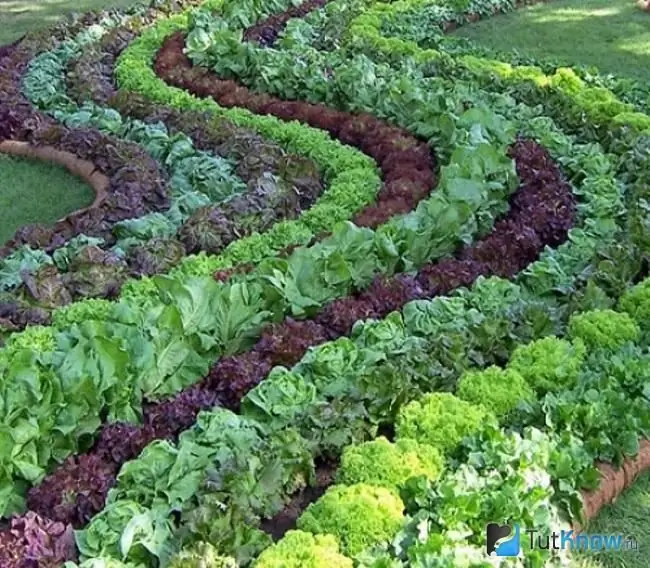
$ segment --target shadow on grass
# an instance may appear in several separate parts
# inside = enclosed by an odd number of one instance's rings
[[[121,7],[136,3],[135,0],[0,0],[0,45],[11,43],[19,38],[27,32],[46,27],[72,12],[83,12],[91,10],[113,7]]]
[[[496,16],[458,30],[457,35],[466,37],[480,44],[502,52],[516,50],[523,54],[540,59],[552,59],[566,65],[577,64],[594,65],[602,72],[650,81],[650,13],[641,11],[635,4],[634,0],[558,0],[525,8],[512,13]]]

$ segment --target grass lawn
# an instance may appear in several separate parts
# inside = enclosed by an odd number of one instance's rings
[[[582,555],[582,560],[576,563],[576,568],[648,568],[650,561],[650,474],[645,474],[613,504],[603,509],[598,517],[591,522],[584,530],[587,534],[623,535],[636,541],[639,549],[614,552],[587,553]]]
[[[13,42],[27,32],[48,26],[63,16],[71,12],[84,12],[95,9],[126,6],[136,3],[132,0],[0,0],[0,45]]]
[[[96,196],[93,189],[84,182],[61,167],[47,162],[35,161],[0,154],[0,245],[9,240],[20,226],[30,223],[39,223],[50,224],[76,210],[91,204]]]
[[[554,0],[522,8],[510,13],[489,18],[459,29],[455,34],[466,37],[492,49],[505,52],[515,49],[522,53],[539,59],[548,58],[558,59],[566,64],[576,63],[596,66],[603,72],[650,81],[650,14],[637,8],[634,0]]]

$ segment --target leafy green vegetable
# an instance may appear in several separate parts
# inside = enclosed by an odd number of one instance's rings
[[[441,474],[443,467],[443,459],[439,452],[433,447],[418,443],[413,440],[401,438],[394,444],[390,442],[384,437],[380,437],[375,440],[358,445],[348,446],[343,453],[339,470],[337,474],[337,482],[341,484],[350,485],[361,483],[389,488],[398,489],[412,477],[419,476],[424,476],[431,480],[437,479]]]
[[[330,534],[336,536],[344,554],[354,555],[367,548],[390,540],[399,529],[404,519],[403,512],[404,506],[400,498],[390,490],[365,484],[358,484],[350,486],[333,486],[317,501],[311,504],[297,521],[297,529],[316,534]]]
[[[649,329],[650,321],[650,280],[646,279],[635,286],[630,288],[620,299],[619,304],[619,308],[630,315],[641,329],[647,333]]]
[[[124,561],[150,565],[154,558],[168,558],[170,551],[167,544],[172,533],[172,526],[162,510],[149,510],[134,502],[122,501],[107,505],[86,530],[76,532],[76,541],[82,560],[86,558],[112,558]]]
[[[560,391],[573,385],[581,369],[586,353],[585,344],[579,340],[573,342],[554,337],[547,337],[526,345],[522,345],[515,350],[508,365],[508,369],[518,372],[533,388],[541,392],[552,391]]]
[[[33,250],[27,246],[23,246],[5,258],[0,260],[0,291],[9,290],[20,285],[22,281],[21,272],[33,272],[44,266],[53,264],[52,259],[43,250]]]
[[[481,371],[467,371],[461,376],[458,386],[457,396],[461,399],[476,405],[482,405],[498,417],[503,419],[522,402],[532,402],[535,397],[532,389],[519,372],[512,369],[503,369],[493,366]]]
[[[449,454],[467,436],[478,432],[488,423],[495,421],[495,417],[481,406],[476,406],[460,399],[449,393],[431,393],[406,405],[400,410],[395,427],[398,439],[411,438],[422,444],[428,444],[436,448],[444,455]]]
[[[353,568],[353,561],[340,554],[337,539],[332,535],[328,534],[320,535],[296,530],[292,530],[287,532],[281,540],[263,552],[254,564],[254,568]]]
[[[568,332],[571,337],[582,340],[589,349],[608,348],[615,349],[627,342],[635,342],[639,339],[640,331],[639,327],[627,313],[621,313],[610,310],[595,310],[590,312],[575,315],[570,319]]]
[[[170,562],[169,568],[236,568],[239,566],[234,559],[219,555],[217,549],[208,543],[200,543],[189,548],[182,550],[173,557]]]

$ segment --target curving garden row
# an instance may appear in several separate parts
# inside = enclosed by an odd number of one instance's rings
[[[204,10],[157,22],[121,54],[115,72],[121,87],[176,110],[228,114],[238,125],[257,126],[266,134],[279,122],[240,110],[225,111],[211,100],[195,98],[156,79],[153,66],[166,81],[222,103],[318,126],[369,153],[377,162],[386,186],[398,179],[401,193],[382,192],[392,200],[403,200],[405,182],[418,187],[422,201],[410,214],[394,217],[371,207],[372,229],[350,225],[322,227],[332,236],[301,241],[310,246],[287,251],[284,258],[264,258],[293,242],[251,254],[193,260],[167,277],[127,285],[121,303],[75,304],[58,321],[56,335],[48,327],[14,335],[4,353],[3,385],[16,390],[28,371],[67,386],[65,412],[54,411],[54,402],[29,409],[41,431],[30,433],[6,471],[4,513],[20,509],[20,498],[29,487],[30,511],[0,536],[3,559],[48,558],[55,564],[74,556],[69,524],[80,527],[99,512],[76,538],[82,557],[149,566],[167,562],[181,547],[190,547],[177,562],[216,558],[216,550],[194,542],[205,541],[246,565],[270,544],[259,530],[260,520],[275,516],[298,488],[313,480],[313,458],[336,457],[346,445],[376,436],[378,426],[393,424],[404,403],[421,398],[434,389],[452,389],[466,368],[505,362],[518,344],[564,330],[572,312],[610,305],[638,271],[638,253],[626,232],[622,189],[606,156],[597,146],[570,138],[535,109],[464,83],[431,78],[412,69],[397,71],[368,59],[329,54],[289,40],[297,26],[280,35],[279,49],[265,51],[232,38],[258,36],[254,22],[272,16],[259,29],[287,22],[247,3],[243,11],[228,3],[209,2]],[[332,489],[299,523],[311,533],[335,533],[345,554],[354,555],[391,537],[402,524],[402,509],[393,492],[364,487],[351,490]],[[295,551],[316,549],[332,562],[334,540],[298,534],[263,553],[258,564],[278,565]],[[375,507],[375,498],[389,504],[379,535],[354,535],[353,522],[333,527],[325,518],[350,510],[353,517]],[[441,166],[437,191],[429,196],[423,190],[434,181],[420,160],[431,157],[407,139],[414,134],[435,147]],[[192,276],[241,263],[251,262],[247,272],[234,271],[227,283]],[[585,480],[582,476],[597,455],[582,454],[570,478],[572,499]],[[493,276],[455,297],[427,300],[491,275],[512,278],[527,266],[514,285]],[[217,75],[192,65],[182,52],[180,30],[188,30],[189,57],[216,69]],[[430,515],[429,494],[419,493],[409,514]],[[94,390],[92,405],[69,382],[89,376],[82,388]],[[289,103],[253,92],[258,89],[311,101]],[[574,185],[574,197],[549,155],[550,151]],[[25,348],[30,337],[44,342],[40,354]],[[424,553],[441,554],[451,546],[447,539]],[[367,114],[348,122],[343,113],[371,111],[379,118]],[[289,123],[284,133],[303,134],[305,127]],[[97,444],[93,435],[103,420],[119,422],[103,427]],[[512,443],[497,433],[487,446]],[[208,362],[219,357],[204,380],[197,383]],[[228,410],[198,411],[220,405],[239,410],[240,417]],[[71,452],[92,449],[53,468]],[[262,328],[289,315],[306,321],[289,321]],[[79,326],[73,309],[90,321]],[[25,398],[15,397],[23,419]],[[34,548],[34,534],[49,544]],[[179,392],[161,403],[142,403]],[[271,367],[298,364],[291,372]],[[258,80],[259,69],[275,72]],[[332,9],[331,26],[341,21]],[[142,427],[123,421],[144,419]],[[567,439],[550,441],[562,449]],[[549,467],[540,449],[539,464]],[[288,13],[304,16],[306,7]],[[243,57],[250,67],[235,64]]]
[[[66,62],[96,35],[81,32],[78,40],[67,40],[54,51],[42,54],[33,61],[25,75],[25,90],[39,106],[76,127],[88,126],[144,144],[145,149],[161,162],[161,167],[170,173],[171,206],[164,215],[157,213],[138,217],[137,208],[130,209],[131,219],[105,228],[101,234],[97,234],[98,227],[77,222],[75,215],[51,230],[40,227],[30,227],[20,232],[15,241],[5,248],[5,255],[13,253],[4,263],[3,289],[14,289],[16,302],[6,303],[3,308],[5,319],[14,324],[45,321],[48,313],[33,306],[40,301],[40,308],[53,308],[70,302],[71,296],[101,297],[115,293],[127,275],[150,274],[166,270],[177,264],[187,252],[204,248],[218,251],[238,236],[269,226],[278,217],[290,218],[314,201],[321,191],[319,175],[315,165],[294,155],[286,155],[279,147],[264,143],[260,138],[225,121],[216,121],[207,129],[200,124],[202,117],[194,116],[193,138],[179,134],[180,116],[165,116],[165,109],[140,104],[140,120],[124,120],[112,110],[94,105],[92,97],[79,109],[66,94],[66,86],[62,76]],[[73,290],[69,284],[81,270],[74,256],[88,244],[105,248],[112,244],[110,284],[99,282],[104,286],[76,286]],[[192,218],[192,211],[205,209],[205,203],[230,198],[227,204],[207,210],[216,217],[220,215],[226,223],[219,242],[197,242],[197,220]],[[90,79],[87,69],[81,69],[85,87],[97,89],[99,99],[115,94],[111,85],[101,84],[101,77]],[[203,148],[240,159],[235,176],[228,161],[193,149],[193,140],[198,140]],[[118,28],[116,37],[110,36],[105,49],[120,49],[129,35],[129,28]],[[21,272],[30,268],[41,287],[32,287],[21,286]],[[13,60],[6,61],[8,68],[17,68],[28,54],[14,53]],[[247,224],[236,223],[231,219],[237,214],[250,216]],[[24,245],[44,249],[51,254],[31,253]],[[60,247],[71,237],[81,233],[72,246]],[[91,265],[92,277],[100,280],[99,267]],[[56,288],[57,294],[38,295],[44,289]],[[18,123],[29,124],[25,116],[15,118]],[[132,17],[126,20],[132,25],[141,18]],[[165,126],[177,126],[169,135]],[[151,10],[145,14],[152,18],[158,12]],[[249,190],[243,196],[235,196],[244,189]],[[102,237],[100,242],[88,237]],[[51,267],[56,264],[61,273]],[[179,239],[173,238],[178,229]]]
[[[151,398],[175,391],[194,382],[208,356],[239,349],[238,344],[263,323],[283,312],[308,307],[299,298],[291,303],[290,289],[278,303],[277,294],[271,292],[279,287],[272,283],[268,293],[257,293],[252,299],[259,302],[250,306],[248,318],[240,324],[243,329],[234,330],[245,337],[229,336],[232,331],[226,327],[221,343],[213,334],[211,339],[206,326],[215,326],[209,319],[210,313],[202,313],[203,322],[188,322],[191,326],[200,325],[195,331],[201,344],[196,346],[186,339],[153,332],[153,328],[163,321],[168,325],[170,315],[174,309],[163,309],[161,313],[150,309],[146,315],[150,320],[141,332],[137,325],[124,328],[125,321],[124,306],[116,307],[120,325],[112,328],[110,319],[93,329],[71,330],[75,339],[81,335],[85,341],[80,344],[76,353],[67,359],[55,358],[49,359],[41,354],[42,371],[47,372],[53,365],[57,374],[69,373],[72,357],[78,357],[80,352],[95,348],[95,338],[101,335],[103,330],[112,329],[104,333],[110,336],[118,331],[122,336],[116,346],[119,366],[107,365],[105,359],[94,372],[94,389],[101,396],[91,401],[77,398],[77,393],[72,389],[66,397],[70,404],[75,406],[85,415],[93,414],[92,423],[98,425],[102,414],[106,414],[110,420],[138,418],[139,412],[139,402],[143,396]],[[87,424],[78,424],[78,430],[69,433],[65,441],[52,444],[52,435],[57,436],[57,421],[51,421],[53,406],[44,404],[30,410],[41,422],[47,419],[47,428],[38,433],[34,443],[48,447],[57,447],[64,445],[62,452],[74,450],[77,444],[89,444],[85,436],[92,431]],[[341,280],[320,286],[318,302],[311,302],[311,306],[317,308],[329,299],[345,293],[355,284],[362,284],[364,278],[368,283],[377,269],[384,272],[394,272],[400,268],[393,260],[387,268],[368,264],[368,255],[372,250],[363,250],[363,263],[360,267],[366,273],[350,274],[347,280]],[[210,292],[219,290],[222,302],[232,303],[231,310],[242,308],[235,300],[248,300],[248,288],[266,286],[266,273],[262,270],[247,276],[244,282],[233,282],[221,289],[214,283],[195,284],[196,288],[200,285],[206,302],[211,302]],[[326,251],[327,256],[341,253],[331,245],[338,244],[340,237],[332,237],[309,250],[313,258],[319,258],[325,264],[329,259],[320,251]],[[29,472],[30,476],[37,477],[50,460],[56,460],[65,454],[38,453],[29,457],[37,461],[31,464],[39,468]],[[297,252],[291,255],[288,269],[304,265],[305,255]],[[149,334],[153,335],[149,349],[154,354],[143,361],[139,354]],[[373,243],[371,238],[366,238],[369,247],[377,247],[375,255],[382,254],[386,246],[386,242]],[[410,218],[406,217],[395,227],[404,227],[405,233],[395,235],[403,238],[408,236]],[[168,280],[163,282],[169,292],[180,294],[184,291],[178,289],[173,282]],[[178,320],[176,332],[182,336],[186,322]],[[507,177],[512,165],[507,161],[500,166]],[[258,309],[260,300],[266,301],[273,310]],[[359,237],[371,237],[373,232],[356,230]],[[452,241],[442,245],[444,250],[452,251],[455,247]],[[424,211],[418,215],[426,222],[430,217],[428,212]],[[470,227],[475,222],[470,215],[464,222]],[[60,419],[70,419],[66,411]],[[175,372],[182,364],[183,374]],[[25,476],[24,472],[18,472],[18,479]],[[86,369],[80,368],[76,373],[85,373]],[[106,378],[112,383],[107,389]],[[302,274],[289,274],[294,278]],[[500,189],[500,184],[496,184],[495,190]],[[198,357],[202,351],[205,357]],[[223,308],[215,305],[215,310]],[[136,365],[135,370],[129,360]],[[462,199],[457,207],[462,206]],[[488,217],[484,222],[491,222]]]

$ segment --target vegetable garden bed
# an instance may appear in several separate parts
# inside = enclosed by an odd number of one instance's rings
[[[517,559],[488,557],[485,527],[491,522],[550,530],[584,523],[644,470],[650,423],[648,390],[650,283],[647,277],[650,122],[638,92],[619,100],[618,83],[561,70],[505,63],[445,40],[443,31],[517,6],[512,0],[433,1],[289,0],[155,0],[148,5],[88,14],[26,37],[0,54],[0,141],[52,147],[92,163],[108,182],[104,202],[53,227],[25,226],[0,251],[0,321],[7,342],[0,352],[2,439],[0,462],[0,566],[152,567],[559,566],[576,561],[568,552],[523,548]],[[420,18],[432,24],[424,30],[409,23]]]

